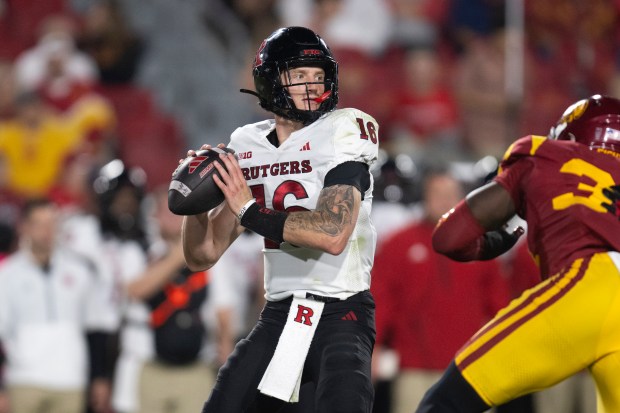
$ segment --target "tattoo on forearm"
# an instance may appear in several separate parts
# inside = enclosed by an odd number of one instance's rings
[[[354,187],[347,185],[335,185],[330,187],[323,189],[318,201],[317,207],[312,214],[291,214],[287,220],[287,225],[290,225],[292,229],[308,230],[322,233],[332,236],[336,236],[341,233],[345,225],[350,224],[352,221],[354,206]]]

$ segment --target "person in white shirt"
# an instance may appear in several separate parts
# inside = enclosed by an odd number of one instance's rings
[[[29,413],[81,413],[85,407],[85,400],[89,369],[89,349],[86,335],[88,328],[94,328],[95,317],[89,313],[88,303],[95,275],[87,260],[56,243],[57,227],[59,220],[58,207],[47,199],[36,199],[25,203],[19,228],[20,244],[18,250],[3,261],[0,267],[0,336],[6,356],[5,377],[6,391],[0,391],[0,405],[12,412]]]
[[[277,412],[285,403],[298,401],[300,386],[311,382],[315,388],[314,406],[317,412],[371,412],[374,392],[370,377],[371,356],[375,340],[374,301],[369,291],[376,236],[370,217],[372,198],[372,177],[368,169],[376,161],[378,149],[378,125],[373,117],[357,109],[336,109],[338,98],[338,66],[324,40],[306,27],[289,27],[276,30],[259,47],[253,69],[256,91],[247,91],[258,97],[261,106],[275,115],[274,119],[239,127],[232,135],[229,145],[237,154],[221,155],[224,167],[214,162],[222,179],[215,179],[227,200],[207,213],[185,217],[183,231],[183,246],[188,266],[195,270],[211,267],[242,232],[248,229],[264,237],[264,279],[267,302],[258,322],[248,337],[240,341],[224,366],[220,369],[216,383],[203,409],[203,413],[256,411]]]

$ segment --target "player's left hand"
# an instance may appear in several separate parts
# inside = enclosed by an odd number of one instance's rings
[[[620,220],[620,185],[615,185],[603,189],[603,194],[611,201],[608,203],[604,202],[600,204],[610,213],[616,217]]]

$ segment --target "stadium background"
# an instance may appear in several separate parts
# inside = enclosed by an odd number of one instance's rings
[[[288,25],[307,25],[325,37],[340,65],[340,107],[357,107],[375,116],[381,125],[382,157],[374,173],[377,180],[377,201],[400,205],[414,211],[403,216],[411,219],[421,196],[419,186],[425,171],[438,162],[447,165],[469,187],[479,185],[494,169],[506,146],[524,134],[545,134],[569,103],[595,93],[620,96],[620,1],[524,0],[287,0],[0,0],[0,120],[12,121],[25,94],[35,91],[55,113],[64,113],[83,97],[96,96],[111,104],[113,119],[100,128],[84,131],[83,144],[66,153],[59,170],[67,172],[82,152],[88,156],[86,169],[117,157],[146,171],[149,190],[166,184],[171,172],[187,149],[226,141],[236,126],[268,117],[251,96],[239,93],[239,88],[252,88],[250,68],[257,45],[276,28]],[[42,45],[45,35],[58,28],[71,36],[76,47],[71,53],[85,55],[94,65],[95,75],[71,78],[70,71],[55,75],[64,81],[59,91],[45,75],[33,80],[18,72],[24,55]],[[16,220],[14,207],[32,194],[12,185],[3,168],[1,220],[10,227]],[[76,200],[68,178],[60,173],[36,195],[50,194],[62,203]],[[386,218],[385,232],[404,223]]]

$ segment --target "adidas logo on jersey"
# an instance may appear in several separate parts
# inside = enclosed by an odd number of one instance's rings
[[[342,320],[356,321],[358,320],[356,315],[353,311],[349,311],[345,316],[341,317]]]
[[[310,149],[310,143],[308,142],[306,142],[302,148],[301,147],[300,151],[309,151]]]

